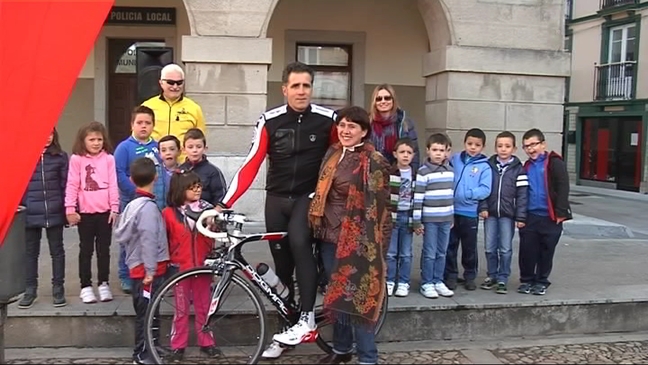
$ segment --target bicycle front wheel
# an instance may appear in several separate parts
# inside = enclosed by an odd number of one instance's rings
[[[319,333],[316,343],[323,351],[329,354],[333,353],[333,327],[331,322],[327,319],[322,307],[324,306],[320,305],[315,307],[316,317],[316,321]],[[388,297],[385,293],[380,313],[374,331],[375,335],[378,336],[383,326],[387,316],[388,308]]]
[[[153,296],[147,310],[144,326],[147,348],[156,364],[163,364],[186,361],[190,358],[211,356],[210,363],[234,364],[256,364],[266,342],[266,315],[265,308],[258,294],[245,279],[233,272],[228,278],[218,302],[219,308],[212,316],[210,322],[206,324],[206,315],[213,302],[214,289],[223,278],[219,276],[209,267],[201,267],[178,273],[167,280]],[[190,347],[189,334],[194,327],[196,332],[195,347],[203,347],[215,344],[223,353],[220,357]],[[185,349],[181,355],[178,349]]]

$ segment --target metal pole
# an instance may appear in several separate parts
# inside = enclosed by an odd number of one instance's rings
[[[5,304],[0,304],[0,364],[6,364],[5,359],[5,353],[4,332],[4,326],[6,321],[7,315],[7,305]]]

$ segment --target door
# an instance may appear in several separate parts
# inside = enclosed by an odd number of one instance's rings
[[[165,46],[164,40],[118,39],[108,39],[108,98],[107,102],[108,114],[108,120],[107,122],[110,140],[114,146],[125,139],[130,135],[130,126],[131,112],[136,107],[137,85],[137,80],[135,56],[135,51],[137,47],[160,47]]]
[[[636,120],[620,119],[618,125],[619,132],[618,134],[617,169],[616,173],[617,177],[617,189],[620,190],[634,191],[638,192],[641,179],[641,159],[642,151],[641,146],[643,137],[642,124],[641,120]]]

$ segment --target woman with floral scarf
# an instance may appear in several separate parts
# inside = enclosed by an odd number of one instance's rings
[[[407,117],[405,111],[400,108],[395,92],[392,86],[387,84],[383,84],[376,87],[373,92],[371,100],[370,114],[371,130],[371,141],[377,150],[385,156],[390,164],[396,163],[393,154],[394,148],[396,141],[402,138],[409,138],[413,143],[415,147],[414,156],[411,164],[413,171],[416,171],[420,165],[420,157],[417,136],[414,123]]]
[[[339,110],[337,118],[337,126],[339,142],[329,148],[321,166],[319,179],[309,212],[309,220],[316,236],[321,242],[320,251],[324,268],[330,280],[324,298],[324,309],[334,323],[333,338],[333,353],[320,360],[319,364],[337,364],[351,360],[354,336],[359,364],[376,364],[378,359],[374,331],[386,291],[386,272],[385,255],[389,244],[392,226],[390,213],[389,166],[387,160],[366,140],[371,132],[368,113],[362,108],[353,106]]]

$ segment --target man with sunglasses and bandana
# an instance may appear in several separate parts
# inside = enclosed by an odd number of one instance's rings
[[[229,209],[250,187],[264,160],[268,157],[268,168],[266,182],[265,223],[267,232],[287,231],[288,235],[285,239],[271,243],[270,248],[277,275],[290,292],[290,298],[294,299],[293,271],[298,285],[302,311],[298,323],[275,335],[272,342],[262,355],[266,359],[277,358],[287,349],[316,338],[317,332],[314,315],[314,306],[319,282],[318,277],[317,262],[313,254],[313,238],[308,219],[308,214],[311,198],[317,183],[321,162],[329,146],[338,139],[335,123],[336,114],[333,110],[311,103],[314,71],[304,63],[294,62],[285,67],[282,77],[282,91],[287,103],[263,113],[257,122],[251,148],[245,161],[233,178],[227,193],[216,210]]]
[[[143,102],[142,105],[149,107],[155,112],[155,126],[153,130],[152,137],[158,142],[163,136],[172,135],[182,141],[186,132],[190,129],[197,128],[206,134],[206,128],[205,121],[201,107],[192,100],[184,95],[184,87],[185,75],[183,70],[178,64],[168,64],[161,71],[159,83],[162,91],[160,95],[157,95]],[[183,151],[179,157],[179,163],[184,163],[186,156]]]

